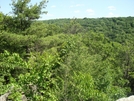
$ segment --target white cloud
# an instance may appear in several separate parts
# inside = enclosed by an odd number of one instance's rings
[[[51,8],[55,8],[57,6],[54,5],[52,6],[51,7]]]
[[[108,9],[111,10],[116,10],[116,7],[112,6],[109,6]]]
[[[79,10],[75,10],[74,13],[80,13],[80,11]]]
[[[85,10],[87,11],[89,15],[94,15],[95,11],[94,13],[94,10],[90,9]]]

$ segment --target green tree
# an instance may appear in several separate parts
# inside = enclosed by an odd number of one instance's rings
[[[37,3],[33,5],[31,4],[30,6],[30,1],[32,0],[12,0],[12,5],[11,3],[12,9],[12,11],[13,15],[11,20],[9,21],[5,21],[10,24],[7,25],[13,25],[12,26],[11,28],[15,29],[13,31],[12,29],[9,31],[14,32],[23,31],[29,27],[30,27],[30,26],[32,22],[33,21],[37,19],[39,19],[41,14],[47,13],[48,12],[44,11],[44,8],[46,8],[46,3],[49,1],[45,0],[42,0],[38,5]],[[6,26],[8,27],[10,26]]]
[[[33,101],[56,101],[57,99],[56,95],[57,91],[56,81],[57,77],[55,74],[56,69],[58,68],[60,63],[60,57],[59,59],[58,55],[51,55],[50,53],[46,52],[41,55],[38,53],[31,53],[31,58],[30,56],[28,62],[27,62],[18,55],[20,54],[14,53],[12,54],[7,51],[4,51],[4,53],[1,53],[0,56],[0,85],[1,89],[0,90],[0,94],[3,94],[9,90],[9,88],[12,88],[11,93],[8,98],[12,100],[19,101],[21,100],[18,100],[22,97],[22,91],[23,93],[27,98],[32,100]]]
[[[78,23],[76,19],[73,19],[73,20],[69,22],[71,23],[63,25],[66,26],[63,28],[63,32],[69,34],[77,34],[83,31],[83,30],[82,26]]]
[[[18,78],[21,73],[22,75],[26,73],[28,68],[28,65],[25,60],[22,59],[19,55],[20,54],[14,53],[12,54],[7,51],[4,51],[4,53],[0,53],[0,88],[1,86],[0,90],[0,94],[3,94],[9,90],[11,90],[8,88],[12,88],[12,91],[11,91],[13,95],[13,96],[10,97],[14,99],[11,100],[15,100],[20,97],[21,97],[21,92],[18,91],[18,89],[20,89],[21,88],[19,84],[17,83],[19,79]],[[18,92],[16,92],[17,89]]]
[[[27,34],[34,35],[32,34],[39,36],[37,37],[42,37],[53,36],[53,35],[61,33],[61,28],[60,30],[59,26],[57,26],[54,24],[47,24],[41,21],[36,21],[34,22],[33,22],[29,28],[25,30],[27,31],[24,32],[25,36]]]
[[[3,52],[5,50],[7,50],[12,53],[13,52],[20,53],[21,57],[23,53],[23,55],[26,53],[28,53],[35,48],[34,47],[35,40],[37,40],[37,37],[33,35],[24,35],[26,36],[22,35],[14,34],[7,32],[2,32],[4,33],[0,33],[0,47],[1,47],[0,51]]]
[[[29,72],[25,73],[24,75],[20,75],[19,78],[19,82],[18,80],[19,86],[20,84],[23,89],[22,90],[28,98],[29,98],[33,101],[56,101],[57,99],[56,95],[57,91],[56,92],[57,87],[56,83],[57,79],[57,75],[55,75],[55,71],[58,67],[60,62],[58,55],[51,55],[50,53],[46,52],[44,52],[44,53],[40,55],[40,53],[35,53],[30,57],[28,62],[29,66]],[[31,87],[35,88],[33,89],[29,88]]]
[[[4,15],[1,11],[0,14],[0,31],[2,31],[3,27],[3,23]]]

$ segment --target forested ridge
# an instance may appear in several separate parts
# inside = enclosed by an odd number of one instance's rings
[[[31,0],[13,0],[14,2],[12,4],[13,8],[14,16],[7,15],[1,12],[0,13],[0,95],[10,92],[7,99],[14,101],[22,101],[22,96],[25,96],[28,101],[114,101],[122,97],[130,96],[134,94],[134,41],[134,17],[126,17],[104,18],[86,18],[80,19],[76,18],[68,19],[64,19],[42,20],[44,21],[36,20],[40,17],[39,14],[47,12],[38,12],[43,9],[41,8],[46,7],[47,0],[44,0],[37,5],[31,5],[29,8],[28,4]]]

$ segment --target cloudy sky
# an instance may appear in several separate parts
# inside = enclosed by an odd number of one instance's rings
[[[42,18],[40,18],[44,20],[46,19],[50,19],[67,18],[85,18],[83,17],[91,18],[108,17],[121,17],[134,16],[134,0],[49,0],[49,2],[47,4],[47,8],[44,10],[48,11],[48,14],[46,15],[42,15]],[[7,13],[11,11],[11,7],[9,5],[11,2],[11,0],[1,0],[0,3],[0,7],[1,5],[0,11]],[[33,4],[37,2],[37,3],[42,0],[31,0],[31,1]]]

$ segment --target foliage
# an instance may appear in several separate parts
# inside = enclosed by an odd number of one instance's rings
[[[20,93],[18,90],[21,89],[20,85],[17,83],[19,79],[18,77],[21,73],[22,74],[26,73],[28,68],[28,64],[19,56],[20,55],[15,53],[11,54],[7,51],[4,51],[4,53],[1,53],[0,56],[0,79],[1,77],[0,82],[1,89],[0,90],[1,94],[2,94],[9,91],[9,92],[13,92],[11,93],[13,94],[11,98],[14,98],[12,99],[16,100],[21,97],[21,91]],[[17,93],[16,91],[17,91],[18,91]]]
[[[30,3],[31,0],[12,0],[12,5],[11,3],[12,11],[12,16],[9,16],[5,15],[5,19],[2,20],[4,21],[2,21],[4,25],[5,28],[3,29],[10,32],[14,32],[16,33],[24,31],[28,28],[29,28],[31,24],[34,20],[39,19],[41,14],[47,13],[48,12],[44,11],[44,8],[46,8],[46,3],[49,1],[43,0],[37,4],[37,3],[33,5],[31,4]]]
[[[70,22],[69,24],[65,24],[63,30],[63,32],[69,34],[69,33],[72,34],[77,34],[81,32],[82,32],[82,26],[78,23],[77,22],[75,19],[71,21]]]
[[[117,61],[112,59],[116,59],[115,55],[113,55],[111,51],[115,51],[116,48],[112,46],[112,44],[107,42],[108,40],[103,37],[105,36],[98,37],[97,38],[95,34],[88,35],[90,34],[86,34],[84,35],[78,34],[78,36],[74,35],[73,35],[67,39],[67,41],[62,47],[60,54],[64,62],[61,72],[65,74],[59,76],[64,79],[62,80],[64,87],[60,89],[64,90],[62,92],[63,96],[62,100],[78,100],[87,99],[99,101],[101,100],[104,101],[116,99],[122,96],[125,96],[129,90],[125,85],[129,81],[124,79],[122,71],[118,71],[118,69],[114,68],[118,65],[113,64],[114,60],[115,62]],[[86,85],[82,88],[82,84],[79,85],[78,81],[83,81],[83,78],[82,78],[78,76],[80,78],[78,80],[74,77],[83,74],[84,74],[85,79],[87,75],[88,80],[87,80],[86,79],[84,83],[86,84],[86,80],[89,81],[92,77],[93,81],[92,86],[93,86],[92,90],[88,89],[90,91],[86,91],[85,96],[83,90],[89,88],[91,88],[87,86],[92,82],[90,82]],[[85,35],[87,39],[89,37],[92,39],[88,39],[89,43],[83,44],[82,41],[86,40],[82,37],[85,37]],[[82,90],[80,92],[78,89],[77,89],[73,87],[78,87],[76,86],[81,86]],[[90,75],[92,76],[89,80],[88,76]],[[79,91],[80,95],[78,97],[78,93]],[[68,92],[72,92],[73,93],[68,93]],[[88,94],[87,92],[89,92],[89,96]],[[97,95],[95,94],[100,93]],[[122,81],[119,80],[122,79]],[[119,77],[120,74],[120,79]]]
[[[59,59],[56,55],[54,56],[48,53],[43,53],[43,54],[39,56],[39,54],[32,55],[28,62],[25,61],[19,56],[20,55],[15,53],[11,54],[7,51],[4,51],[6,52],[0,54],[1,60],[0,64],[1,74],[0,72],[1,77],[0,81],[1,87],[2,88],[0,92],[2,93],[6,92],[9,88],[9,87],[13,87],[13,90],[11,90],[11,95],[8,97],[11,99],[20,99],[21,95],[22,97],[22,92],[25,94],[28,99],[35,100],[43,100],[43,101],[47,99],[47,100],[54,101],[57,99],[55,95],[56,85],[56,76],[54,73],[55,69],[58,68],[59,63]]]
[[[42,0],[39,4],[29,5],[30,0],[13,0],[12,2],[13,16],[6,15],[1,12],[0,15],[0,88],[0,95],[4,94],[7,92],[11,93],[8,97],[9,100],[13,100],[18,101],[23,97],[21,96],[26,96],[29,101],[114,101],[119,98],[129,95],[134,94],[134,42],[133,44],[134,36],[134,17],[103,18],[91,19],[92,18],[74,19],[58,19],[43,21],[34,21],[38,19],[43,12],[42,11],[43,7],[46,7],[47,0]]]
[[[119,40],[119,39],[123,37],[124,38],[126,38],[122,36],[126,36],[128,34],[133,34],[134,32],[134,27],[133,29],[134,23],[134,17],[120,17],[116,18],[87,18],[79,19],[81,18],[71,19],[60,19],[50,20],[46,20],[43,22],[50,24],[55,24],[61,27],[62,27],[63,30],[65,27],[67,31],[66,25],[67,26],[68,24],[68,26],[73,22],[75,22],[75,24],[79,24],[82,28],[82,30],[79,30],[78,33],[82,32],[86,33],[84,32],[89,32],[102,33],[111,39],[112,41],[116,39],[116,41],[124,41],[123,39]],[[72,23],[72,29],[74,25]],[[71,31],[71,26],[70,29]]]
[[[39,37],[46,37],[52,35],[50,36],[57,34],[57,33],[61,33],[61,29],[57,26],[53,24],[46,24],[42,22],[33,22],[29,28],[25,30],[27,31],[24,32],[24,35],[28,35],[26,34],[30,35],[28,34],[33,35],[37,35]]]
[[[19,82],[22,86],[23,88],[23,90],[26,96],[32,100],[39,100],[43,101],[45,100],[56,101],[57,99],[55,95],[56,91],[55,93],[56,87],[56,75],[54,73],[55,69],[59,67],[57,67],[59,64],[59,60],[57,56],[52,56],[52,55],[48,53],[44,53],[41,55],[38,54],[33,56],[29,59],[29,62],[28,62],[30,66],[29,67],[30,70],[24,75],[20,75],[19,78],[20,79]],[[32,87],[33,87],[33,89],[29,88]],[[30,87],[27,86],[29,85]]]

